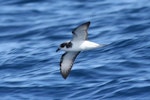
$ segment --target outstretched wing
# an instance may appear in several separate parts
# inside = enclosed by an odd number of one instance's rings
[[[90,24],[90,22],[87,22],[79,26],[72,31],[73,35],[73,40],[75,41],[82,40],[86,40],[88,35],[88,32],[87,31]]]
[[[75,59],[80,52],[66,52],[62,55],[60,63],[60,71],[64,79],[66,79],[69,74],[69,72],[70,72]]]

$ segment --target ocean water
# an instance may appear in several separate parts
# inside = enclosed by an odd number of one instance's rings
[[[149,0],[101,0],[97,1],[87,0],[63,0],[59,1],[53,0],[0,0],[0,74],[0,100],[86,100],[150,100],[150,4]],[[59,68],[60,57],[65,52],[61,51],[57,53],[55,52],[60,43],[69,40],[72,36],[71,31],[79,25],[87,21],[91,21],[88,38],[94,42],[108,45],[105,47],[83,52],[79,54],[68,78],[65,81],[60,74]]]

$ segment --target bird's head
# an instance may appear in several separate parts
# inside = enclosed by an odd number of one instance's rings
[[[72,43],[70,42],[65,42],[61,44],[60,45],[56,51],[57,52],[62,49],[63,50],[67,49],[68,48],[72,47]]]

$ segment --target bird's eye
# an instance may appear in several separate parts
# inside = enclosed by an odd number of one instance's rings
[[[67,42],[69,43],[65,46],[68,48],[72,47],[72,43],[71,42]]]
[[[65,47],[66,43],[62,43],[60,46],[61,48]]]

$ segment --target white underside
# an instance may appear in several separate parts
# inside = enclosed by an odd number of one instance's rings
[[[67,51],[83,51],[92,49],[104,46],[90,41],[85,40],[87,41],[72,41],[73,46],[70,48],[62,48],[62,50]]]

